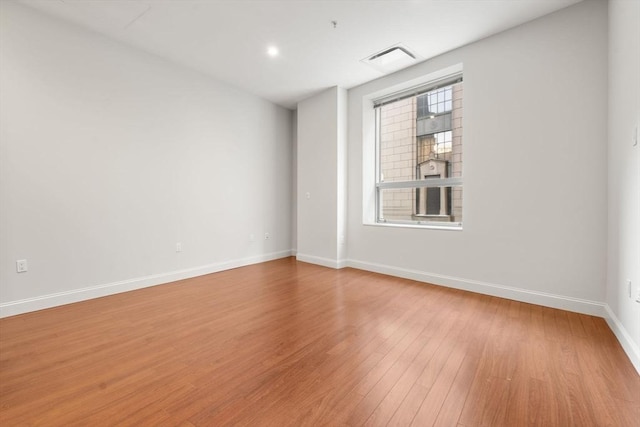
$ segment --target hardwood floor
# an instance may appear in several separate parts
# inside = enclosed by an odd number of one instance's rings
[[[280,426],[325,425],[410,426],[639,426],[640,414],[640,378],[603,319],[440,287],[352,269],[334,270],[298,262],[289,258],[164,285],[17,316],[0,320],[0,425],[93,426],[219,426],[223,425]]]

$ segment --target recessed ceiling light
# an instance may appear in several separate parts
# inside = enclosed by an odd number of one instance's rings
[[[278,55],[279,53],[279,51],[277,47],[273,46],[269,46],[267,50],[267,54],[272,57],[274,57]]]

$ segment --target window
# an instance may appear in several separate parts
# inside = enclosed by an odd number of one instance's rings
[[[461,75],[455,75],[411,89],[386,95],[372,101],[375,112],[376,164],[375,200],[376,204],[376,222],[381,223],[462,228],[462,124],[463,108],[462,103],[463,85]]]

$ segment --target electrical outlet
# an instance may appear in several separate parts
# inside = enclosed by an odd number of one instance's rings
[[[264,238],[265,240],[269,240],[270,239],[270,235],[267,231],[267,233],[265,233]]]
[[[182,252],[182,244],[180,243],[176,243],[176,252]]]
[[[27,260],[23,260],[17,260],[16,263],[16,271],[19,273],[27,272],[28,271],[28,267]]]

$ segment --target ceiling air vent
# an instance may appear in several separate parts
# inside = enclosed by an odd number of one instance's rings
[[[418,56],[402,44],[398,44],[376,53],[362,60],[366,64],[385,74],[410,66],[419,62]]]

